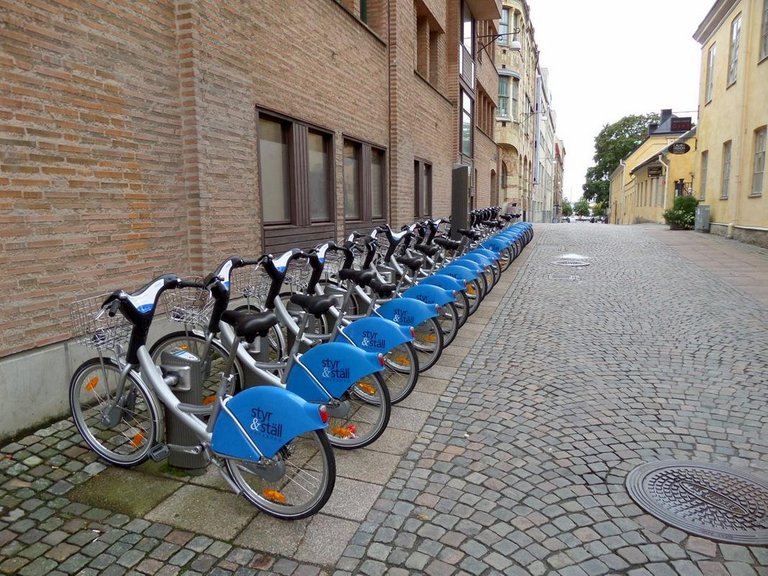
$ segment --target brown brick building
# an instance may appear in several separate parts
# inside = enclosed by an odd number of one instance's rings
[[[387,221],[397,226],[428,214],[443,216],[450,213],[451,171],[455,164],[471,165],[473,205],[483,206],[498,202],[498,152],[492,134],[498,90],[492,39],[501,13],[499,0],[372,0],[258,1],[0,0],[0,252],[5,271],[0,282],[0,388],[4,398],[16,397],[18,406],[4,402],[1,437],[65,411],[66,383],[72,360],[67,349],[69,304],[78,297],[141,284],[157,273],[204,274],[230,254],[254,255],[341,237],[345,231]]]

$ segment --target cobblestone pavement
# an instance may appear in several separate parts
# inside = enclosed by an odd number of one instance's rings
[[[768,335],[768,251],[693,232],[670,232],[656,226],[619,227],[580,223],[536,226],[536,235],[409,402],[393,410],[390,432],[370,449],[338,456],[340,478],[332,500],[316,518],[292,523],[277,522],[253,513],[211,476],[177,478],[151,470],[124,472],[103,466],[88,453],[68,420],[56,423],[0,448],[0,574],[121,574],[450,575],[516,574],[578,576],[602,574],[740,576],[768,575],[768,547],[724,544],[685,533],[646,514],[627,496],[625,475],[641,463],[670,459],[722,464],[768,479]],[[573,267],[553,264],[565,254],[578,254],[588,266]],[[102,486],[102,503],[86,497],[91,486]],[[142,502],[144,492],[157,498]]]

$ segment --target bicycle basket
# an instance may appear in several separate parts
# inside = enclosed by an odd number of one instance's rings
[[[252,265],[233,271],[231,282],[231,294],[233,298],[241,296],[247,298],[249,302],[259,307],[263,307],[271,285],[271,279],[263,269],[261,265]]]
[[[172,321],[206,328],[209,322],[214,300],[208,290],[201,288],[194,288],[190,287],[171,290],[166,291],[163,296],[163,302],[167,318]],[[194,282],[203,282],[201,277],[185,279]]]
[[[308,259],[293,260],[287,270],[284,282],[292,292],[306,292],[312,273],[312,268]]]
[[[115,349],[127,345],[132,329],[131,325],[119,312],[112,317],[102,308],[102,304],[109,294],[103,294],[98,296],[90,297],[73,302],[70,308],[70,315],[72,335],[75,343],[98,350]]]
[[[345,259],[345,255],[342,251],[329,252],[326,253],[323,268],[322,278],[328,280],[337,278],[339,270],[342,269]]]

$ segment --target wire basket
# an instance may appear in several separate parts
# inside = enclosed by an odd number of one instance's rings
[[[126,346],[131,334],[132,326],[119,312],[110,318],[106,310],[102,308],[102,304],[110,294],[103,294],[73,302],[70,308],[70,315],[72,334],[75,342],[86,347],[98,350],[112,350]]]
[[[306,292],[313,270],[308,259],[293,260],[287,269],[284,281],[284,285],[288,287],[293,292]]]
[[[388,252],[390,248],[390,242],[388,238],[384,235],[380,235],[377,239],[377,247],[376,251],[378,256],[377,261],[380,265],[386,263],[385,259]]]
[[[322,278],[329,280],[338,278],[338,273],[343,267],[346,256],[342,251],[330,251],[326,253],[323,267]]]
[[[271,284],[271,279],[261,265],[256,265],[237,269],[233,273],[231,283],[231,293],[234,297],[241,296],[247,298],[249,303],[260,307],[264,306]]]
[[[190,287],[165,291],[163,301],[167,318],[174,322],[206,328],[209,323],[213,306],[215,301],[207,289]],[[201,277],[185,279],[194,282],[202,282]]]

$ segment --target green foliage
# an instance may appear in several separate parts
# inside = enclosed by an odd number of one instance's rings
[[[574,211],[577,216],[590,216],[590,208],[588,200],[583,197],[574,204]]]
[[[562,209],[562,215],[568,217],[570,217],[573,213],[573,208],[571,204],[568,200],[563,200]]]
[[[583,194],[586,199],[607,206],[609,197],[610,176],[622,160],[639,146],[648,135],[648,125],[659,121],[659,115],[655,113],[642,115],[629,115],[610,125],[605,125],[601,131],[595,139],[595,154],[593,158],[596,164],[587,169],[586,181],[583,187]]]
[[[692,196],[680,196],[675,198],[674,203],[672,208],[665,211],[662,215],[671,228],[690,229],[694,228],[696,206],[698,205],[698,200]]]

